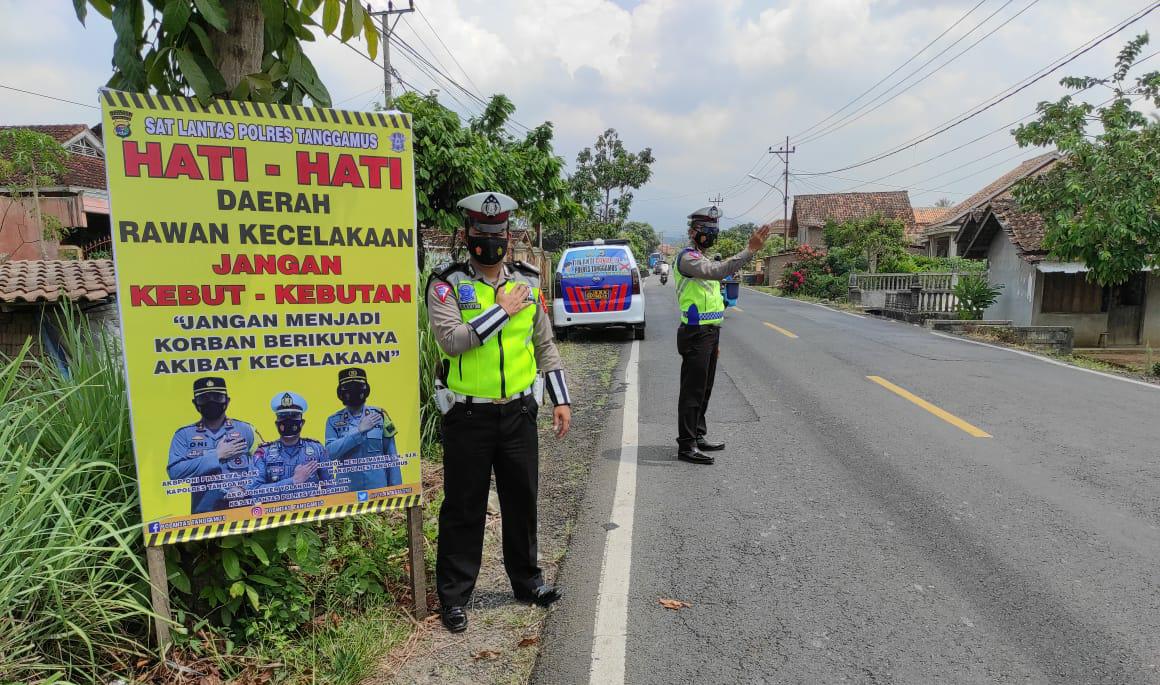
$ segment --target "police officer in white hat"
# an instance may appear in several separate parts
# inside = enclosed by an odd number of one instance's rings
[[[254,455],[254,477],[248,493],[266,502],[298,498],[317,494],[321,482],[334,480],[334,469],[325,446],[321,442],[300,436],[305,424],[304,415],[308,408],[305,398],[292,390],[275,394],[271,400],[271,409],[275,415],[275,426],[281,438],[260,445]]]
[[[677,347],[682,359],[678,408],[678,459],[695,464],[714,464],[714,458],[705,452],[723,450],[725,444],[707,439],[706,413],[714,382],[719,349],[720,327],[724,317],[725,306],[720,280],[736,272],[753,258],[765,243],[771,230],[771,226],[763,226],[751,235],[745,250],[723,261],[707,259],[703,253],[715,243],[719,230],[719,208],[710,205],[689,214],[689,244],[675,256],[673,270],[681,319],[677,337]]]
[[[561,359],[555,347],[537,270],[520,262],[504,263],[510,252],[509,220],[518,203],[505,194],[488,190],[465,198],[458,203],[466,218],[462,236],[470,259],[439,270],[428,283],[426,295],[430,326],[443,356],[435,386],[443,416],[444,474],[444,501],[440,510],[436,578],[444,626],[453,633],[467,629],[466,607],[480,571],[490,478],[493,469],[501,507],[504,566],[517,600],[546,607],[561,597],[561,590],[545,584],[537,557],[538,436],[536,418],[541,399],[536,390],[546,385],[553,404],[553,428],[560,439],[567,433],[571,421],[570,400]]]

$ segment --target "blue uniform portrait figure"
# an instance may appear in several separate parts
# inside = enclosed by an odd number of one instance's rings
[[[388,415],[383,409],[365,404],[371,391],[364,369],[351,367],[339,371],[337,394],[344,408],[327,418],[325,437],[327,450],[341,472],[340,478],[349,478],[349,490],[361,491],[402,484],[400,467],[396,465],[386,466],[387,461],[397,461],[396,430]]]
[[[242,488],[252,475],[253,463],[250,455],[254,444],[254,429],[249,423],[225,416],[229,401],[225,380],[219,377],[202,377],[193,382],[193,403],[201,417],[198,422],[178,429],[172,437],[168,459],[167,472],[171,480],[189,480],[191,489],[191,514],[199,514],[230,508],[228,490]]]
[[[304,414],[308,407],[305,398],[294,392],[284,392],[275,395],[270,403],[275,415],[275,423],[280,439],[260,445],[254,455],[254,472],[246,493],[251,498],[265,502],[293,499],[320,494],[320,483],[333,480],[334,474],[326,448],[318,441],[302,437],[301,433],[305,423]]]

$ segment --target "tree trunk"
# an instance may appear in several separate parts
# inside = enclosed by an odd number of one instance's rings
[[[226,33],[214,31],[212,35],[218,49],[217,67],[225,81],[228,91],[232,92],[241,80],[247,75],[261,71],[262,59],[264,51],[263,16],[259,0],[224,0],[222,4],[225,8],[229,24]]]
[[[47,258],[48,255],[45,243],[45,227],[43,221],[42,212],[39,200],[38,175],[35,162],[33,162],[32,169],[32,190],[34,206],[34,214],[37,226],[38,234],[38,245],[42,261]]]

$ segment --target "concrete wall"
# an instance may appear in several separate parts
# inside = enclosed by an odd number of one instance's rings
[[[764,284],[768,286],[775,286],[782,276],[784,272],[785,266],[796,259],[796,254],[793,250],[768,256],[764,258],[764,267],[763,269],[765,280]]]
[[[1033,325],[1033,312],[1037,310],[1036,293],[1037,281],[1041,280],[1037,271],[1021,258],[1005,232],[999,231],[992,241],[988,254],[988,280],[993,285],[1000,284],[1004,285],[996,302],[984,312],[984,319],[1010,320],[1017,326]]]
[[[39,339],[40,328],[35,307],[18,307],[4,311],[0,311],[0,360],[13,357],[20,352],[24,344],[29,338],[33,339],[32,353],[40,352]]]
[[[1033,326],[1070,326],[1074,331],[1074,345],[1081,347],[1094,347],[1100,344],[1100,334],[1106,332],[1108,316],[1106,312],[1081,314],[1049,313],[1036,313]]]
[[[18,260],[41,259],[58,259],[57,241],[44,242],[45,255],[41,255],[41,248],[43,233],[29,210],[32,200],[22,203],[5,196],[0,196],[0,255],[8,255],[8,259]],[[87,224],[80,195],[63,197],[41,197],[41,211],[43,216],[53,216],[60,220],[62,227],[85,227]]]

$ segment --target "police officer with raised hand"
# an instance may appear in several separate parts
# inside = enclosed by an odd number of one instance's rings
[[[317,441],[300,436],[305,423],[304,414],[308,407],[305,398],[295,392],[287,391],[275,395],[271,401],[271,409],[275,414],[275,425],[280,436],[279,440],[263,443],[254,454],[254,477],[244,494],[268,501],[292,499],[314,493],[312,488],[301,487],[308,483],[317,483],[333,479],[333,471],[326,448]]]
[[[536,421],[538,372],[543,372],[553,405],[553,428],[560,439],[568,432],[571,419],[570,402],[562,361],[553,342],[551,325],[540,292],[538,271],[521,263],[503,264],[511,246],[507,220],[518,203],[500,192],[481,192],[458,202],[467,219],[463,237],[470,259],[465,263],[454,263],[433,275],[426,292],[430,325],[442,352],[441,374],[435,385],[443,416],[444,474],[444,501],[440,512],[436,578],[443,625],[453,633],[467,629],[465,607],[471,596],[481,564],[490,477],[493,468],[501,507],[504,566],[517,600],[546,607],[560,598],[561,591],[544,583],[538,563],[537,540],[538,440]]]
[[[350,479],[348,490],[363,491],[397,485],[402,483],[400,466],[381,466],[367,468],[368,463],[358,463],[359,460],[372,460],[397,457],[396,430],[384,409],[366,404],[371,389],[364,368],[351,367],[343,369],[338,374],[337,396],[345,407],[327,418],[325,431],[326,449],[337,465],[352,461],[339,477]]]
[[[751,235],[745,250],[723,261],[710,260],[701,253],[715,243],[719,230],[719,210],[714,206],[699,209],[690,215],[688,235],[691,243],[675,256],[673,270],[681,319],[677,337],[677,347],[682,359],[678,408],[678,459],[695,464],[714,464],[714,458],[705,452],[723,450],[724,443],[707,440],[706,413],[714,382],[719,349],[720,326],[724,318],[725,305],[720,280],[738,271],[763,247],[772,227],[764,226]]]
[[[219,377],[203,377],[194,381],[192,402],[201,417],[198,422],[178,429],[171,439],[167,469],[169,477],[174,480],[191,479],[191,514],[197,514],[221,510],[229,507],[225,490],[232,485],[243,485],[252,469],[250,455],[254,441],[254,429],[249,423],[226,417],[229,400],[225,380]],[[205,477],[217,477],[212,481],[221,487],[206,490],[206,484],[197,480]]]

